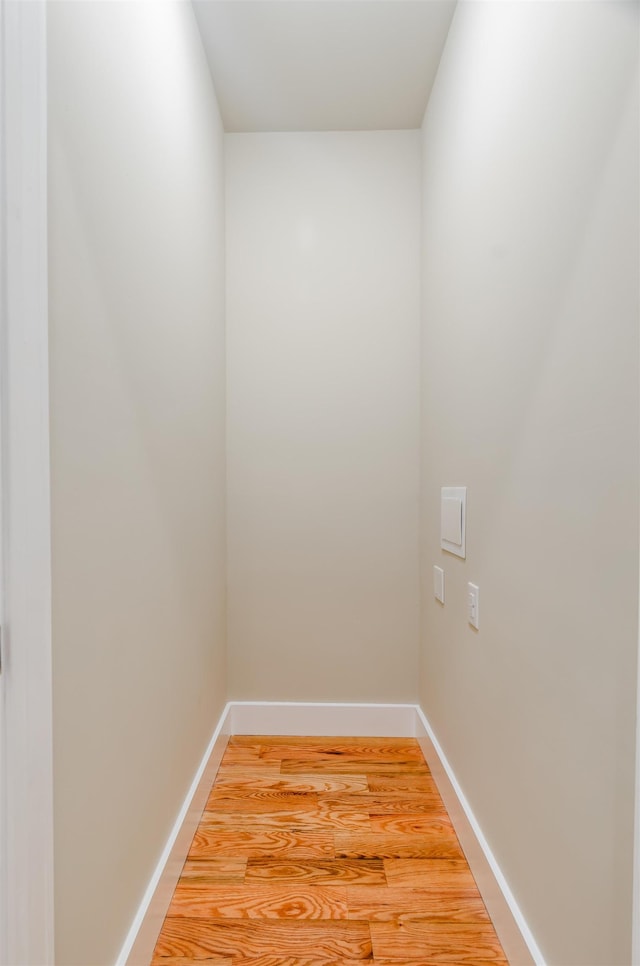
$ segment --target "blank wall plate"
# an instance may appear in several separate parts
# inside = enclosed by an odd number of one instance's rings
[[[466,558],[466,487],[441,487],[441,549],[463,558]]]

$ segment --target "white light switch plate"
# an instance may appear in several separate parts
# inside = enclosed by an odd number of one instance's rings
[[[479,629],[479,587],[469,581],[468,586],[467,608],[468,612],[468,621],[475,629]]]
[[[466,487],[441,487],[441,548],[462,558],[466,558]]]
[[[437,600],[444,604],[444,570],[438,566],[434,566],[433,570],[434,572],[434,595]]]

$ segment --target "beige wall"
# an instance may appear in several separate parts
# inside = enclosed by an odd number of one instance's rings
[[[56,963],[94,965],[114,962],[220,713],[225,697],[225,459],[223,143],[216,102],[190,3],[58,3],[49,3],[51,428],[52,451]]]
[[[638,6],[630,3],[459,4],[424,123],[423,294],[423,625],[421,702],[549,964],[630,963],[634,739],[638,595]],[[467,558],[464,562],[439,550],[439,487],[446,484],[468,485]],[[465,618],[466,581],[480,586],[480,631],[473,632]],[[436,604],[432,592],[432,564],[446,568],[446,605]]]
[[[509,4],[459,3],[423,130],[422,669],[419,698],[549,963],[605,964],[629,962],[637,602],[638,442],[637,4]],[[189,3],[55,3],[49,5],[51,390],[53,515],[56,900],[57,963],[63,965],[113,962],[225,700],[225,403],[223,138],[215,100]],[[417,699],[419,438],[420,144],[417,132],[228,136],[229,508],[230,697],[252,699],[402,701]],[[457,483],[469,486],[466,562],[439,551],[439,487]],[[463,613],[467,579],[481,585],[481,627],[473,633]],[[431,593],[433,563],[446,567],[446,606],[437,605]]]
[[[227,249],[229,509],[229,663],[231,698],[394,702],[416,698],[418,654],[418,469],[420,132],[227,135]]]

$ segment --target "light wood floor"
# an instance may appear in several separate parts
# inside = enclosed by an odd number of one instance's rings
[[[364,961],[380,964],[467,964],[503,964],[507,962],[418,743],[411,739],[255,737],[231,738],[163,926],[154,955],[153,966],[233,966],[323,966]]]

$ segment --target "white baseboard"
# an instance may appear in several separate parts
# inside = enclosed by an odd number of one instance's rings
[[[414,705],[400,704],[298,703],[294,702],[230,702],[230,734],[249,735],[253,734],[276,735],[391,737],[415,737],[416,718]]]
[[[205,806],[210,788],[214,780],[230,734],[227,724],[229,713],[228,703],[221,716],[188,791],[117,959],[115,966],[147,966],[151,961],[156,943],[168,908],[196,829]]]
[[[116,966],[148,966],[177,881],[230,735],[292,735],[350,737],[417,737],[431,770],[507,957],[512,966],[545,966],[545,961],[448,761],[420,707],[408,704],[370,704],[232,701],[227,704],[183,804],[118,958]]]
[[[451,819],[457,835],[506,955],[511,966],[545,966],[545,960],[481,829],[449,763],[422,709],[416,706],[418,740]]]

